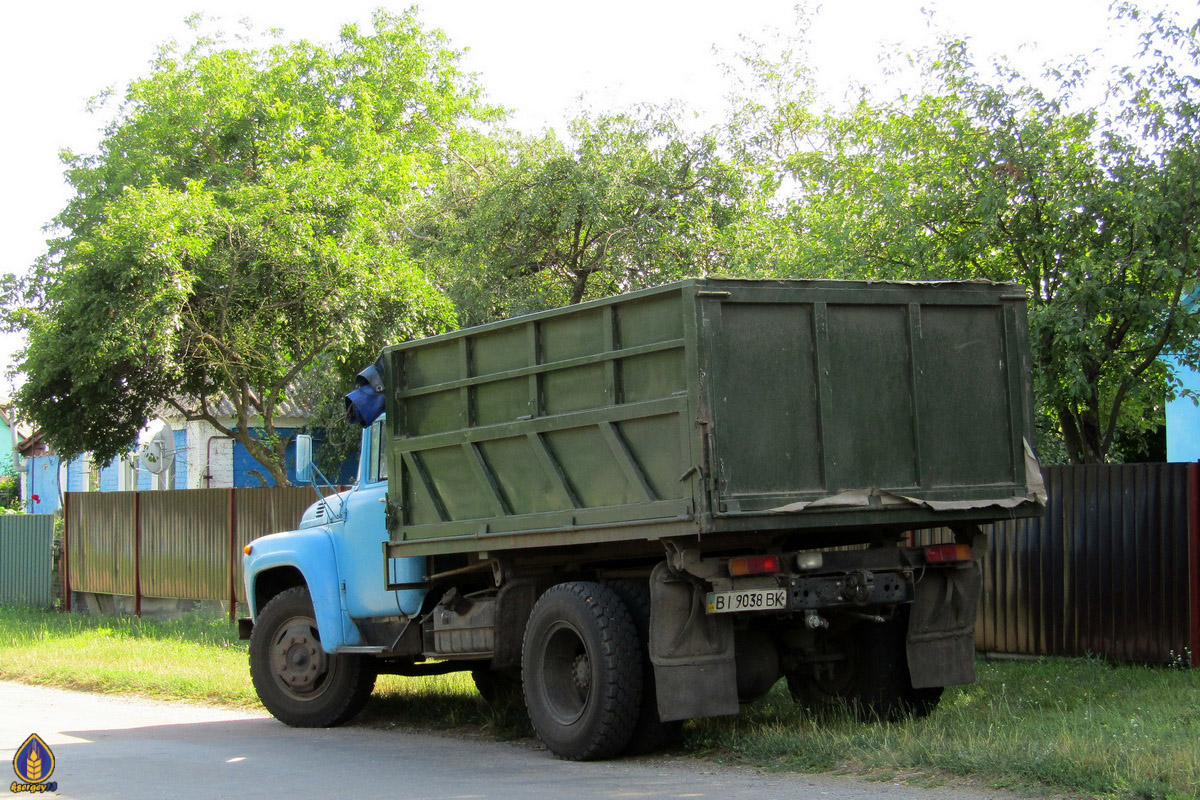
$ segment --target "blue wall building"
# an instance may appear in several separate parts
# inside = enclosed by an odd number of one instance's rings
[[[92,491],[151,490],[157,487],[156,476],[141,466],[129,466],[137,460],[131,457],[123,464],[117,459],[97,469],[90,467],[87,458],[79,457],[63,465],[57,455],[48,454],[25,458],[26,493],[25,504],[28,511],[39,513],[50,513],[61,508],[61,491]],[[208,435],[195,425],[186,429],[172,431],[175,448],[173,488],[255,487],[276,484],[267,470],[252,456],[245,446],[224,436]],[[356,458],[350,458],[338,476],[328,476],[337,483],[348,483],[353,480]],[[289,481],[295,481],[295,440],[287,448],[286,462]],[[299,428],[278,429],[285,436],[298,432]],[[212,446],[219,441],[220,447]]]
[[[1200,408],[1193,397],[1200,398],[1200,374],[1189,367],[1181,364],[1175,356],[1168,356],[1163,359],[1182,382],[1182,389],[1195,393],[1194,397],[1190,396],[1181,396],[1167,403],[1165,411],[1167,440],[1167,460],[1171,462],[1200,461]]]

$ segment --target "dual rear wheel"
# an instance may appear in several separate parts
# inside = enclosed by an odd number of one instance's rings
[[[622,598],[608,586],[587,581],[558,584],[545,592],[535,604],[526,627],[522,653],[522,679],[526,705],[531,722],[539,737],[553,753],[566,760],[599,760],[619,754],[629,744],[637,728],[643,700],[643,676],[642,647],[634,619]]]
[[[907,660],[906,638],[908,617],[906,608],[902,608],[887,622],[864,622],[842,632],[826,635],[810,663],[786,673],[789,690],[796,701],[816,712],[847,707],[863,721],[894,721],[906,718],[928,716],[936,707],[944,690],[940,687],[916,688],[912,686]]]

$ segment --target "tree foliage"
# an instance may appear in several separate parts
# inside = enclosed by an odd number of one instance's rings
[[[576,118],[570,126],[570,144],[549,133],[539,138],[512,136],[485,160],[460,169],[462,181],[448,184],[417,245],[422,258],[440,265],[437,272],[469,321],[481,321],[627,291],[723,267],[720,233],[738,217],[743,182],[737,169],[719,155],[715,136],[685,133],[669,110],[651,109],[642,115],[618,114]]]
[[[496,116],[439,33],[425,30],[411,12],[398,16],[377,12],[370,31],[347,25],[336,44],[230,45],[219,37],[201,37],[188,50],[164,47],[148,75],[131,83],[94,155],[63,154],[74,196],[56,220],[60,234],[10,309],[10,319],[29,330],[29,342],[19,366],[26,378],[17,400],[64,458],[89,450],[103,461],[125,451],[156,410],[166,405],[240,440],[280,483],[287,440],[274,425],[300,378],[320,357],[325,367],[370,361],[381,344],[448,327],[454,310],[410,258],[395,232],[433,186],[451,155],[478,139],[468,122]],[[217,411],[222,400],[233,404],[236,422],[227,426]]]
[[[952,39],[912,60],[927,81],[925,90],[883,101],[866,92],[849,108],[816,113],[808,104],[779,103],[739,132],[747,153],[781,188],[779,221],[793,235],[794,272],[879,279],[976,278],[1020,282],[1029,289],[1036,394],[1049,438],[1060,439],[1072,462],[1097,462],[1113,456],[1118,433],[1145,427],[1170,378],[1158,358],[1168,351],[1196,363],[1198,317],[1186,307],[1186,294],[1197,285],[1200,250],[1195,224],[1200,217],[1200,141],[1197,137],[1200,43],[1196,28],[1185,29],[1165,14],[1149,17],[1126,5],[1116,16],[1137,28],[1142,49],[1133,66],[1117,69],[1104,81],[1081,59],[1033,80],[1001,64],[977,67],[964,43]],[[804,84],[805,70],[756,56],[749,63],[761,84],[775,93],[787,82]]]
[[[285,441],[273,424],[285,402],[331,394],[386,343],[462,323],[475,323],[712,272],[881,279],[972,278],[1021,282],[1029,289],[1036,397],[1045,447],[1057,442],[1071,461],[1092,462],[1120,456],[1119,447],[1148,427],[1172,380],[1159,355],[1200,363],[1200,320],[1187,299],[1198,286],[1200,31],[1120,5],[1114,16],[1137,33],[1140,49],[1127,67],[1101,73],[1082,59],[1030,78],[1001,63],[978,66],[964,43],[951,38],[909,60],[923,88],[887,98],[864,91],[846,108],[820,108],[800,38],[778,59],[761,49],[745,56],[747,85],[724,138],[689,132],[674,109],[582,116],[566,136],[489,135],[480,123],[499,118],[438,33],[425,30],[413,15],[376,15],[371,32],[347,26],[336,44],[233,45],[203,37],[187,51],[165,48],[147,76],[130,85],[95,155],[64,155],[75,195],[57,219],[60,235],[10,308],[10,321],[29,330],[19,402],[64,457],[89,449],[104,460],[125,450],[148,417],[165,404],[238,438],[281,481]],[[225,427],[216,411],[220,401],[233,403],[237,422]]]

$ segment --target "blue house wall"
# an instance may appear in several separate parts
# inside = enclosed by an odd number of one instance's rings
[[[40,513],[51,513],[60,507],[59,457],[52,455],[27,458],[27,488],[26,505],[28,510]],[[258,470],[267,486],[273,486],[275,482],[267,471],[241,443],[235,442],[233,449],[233,486],[238,487],[256,487],[264,484],[257,476],[249,474],[251,470]],[[187,489],[189,476],[188,439],[186,430],[175,430],[174,436],[176,450],[174,489]],[[66,465],[66,491],[82,491],[86,489],[87,478],[83,458],[75,458]],[[99,491],[118,491],[120,463],[115,459],[99,469]],[[333,483],[348,484],[354,480],[358,457],[350,457],[337,475],[327,476]],[[155,475],[138,466],[136,470],[136,489],[149,490],[155,488]],[[286,451],[286,467],[289,481],[295,481],[295,443],[293,438]],[[296,433],[299,429],[279,429],[280,435],[286,436]],[[261,428],[251,431],[256,438],[262,438]],[[315,437],[314,446],[320,447],[320,437]],[[32,502],[32,495],[38,495],[38,503]]]
[[[241,443],[235,441],[233,447],[233,486],[238,487],[255,487],[264,485],[273,486],[277,483],[262,464],[250,454],[249,450]],[[295,442],[294,438],[289,442],[285,455],[285,461],[289,483],[295,481]],[[299,429],[290,429],[276,428],[280,438],[296,433]],[[250,432],[253,439],[262,440],[264,436],[262,429],[251,428]],[[250,470],[256,470],[262,477],[263,481],[259,480],[258,476],[250,474]]]
[[[83,491],[85,487],[85,472],[82,458],[76,458],[68,463],[66,472],[67,482],[66,491]]]
[[[13,475],[18,472],[14,463],[14,449],[6,444],[5,446],[0,446],[0,475]],[[0,441],[7,443],[12,443],[12,431],[6,419],[0,418]]]
[[[266,481],[266,485],[272,486],[276,483],[265,468],[252,456],[244,445],[235,441],[233,452],[233,478],[235,487],[254,487],[263,485],[256,476],[250,474],[250,470],[258,470]],[[357,454],[348,458],[337,474],[327,476],[333,483],[346,484],[352,483],[356,475],[358,459]],[[285,463],[289,482],[295,483],[295,439],[289,442],[285,455]],[[300,432],[300,428],[278,429],[279,436],[288,436]],[[314,439],[314,450],[318,451],[323,441],[321,434],[315,434]],[[251,435],[256,439],[264,438],[261,429],[251,429]]]
[[[1183,396],[1168,402],[1165,408],[1167,440],[1167,458],[1169,462],[1200,461],[1200,410],[1193,397]],[[1196,397],[1200,397],[1200,375],[1189,367],[1181,364],[1175,356],[1167,356],[1162,359],[1168,364],[1182,384],[1182,389],[1194,392]]]
[[[28,457],[26,465],[27,476],[25,504],[29,513],[51,513],[59,509],[59,458],[54,455]]]
[[[187,430],[174,430],[174,444],[177,454],[175,468],[175,477],[173,489],[186,489],[188,485],[188,460],[186,456],[188,452]]]
[[[99,473],[99,491],[106,492],[118,491],[119,485],[119,468],[115,460],[100,468]]]

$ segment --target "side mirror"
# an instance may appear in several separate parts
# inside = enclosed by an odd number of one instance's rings
[[[308,483],[312,481],[313,462],[312,457],[312,436],[305,434],[298,434],[295,438],[295,474],[297,483]]]

